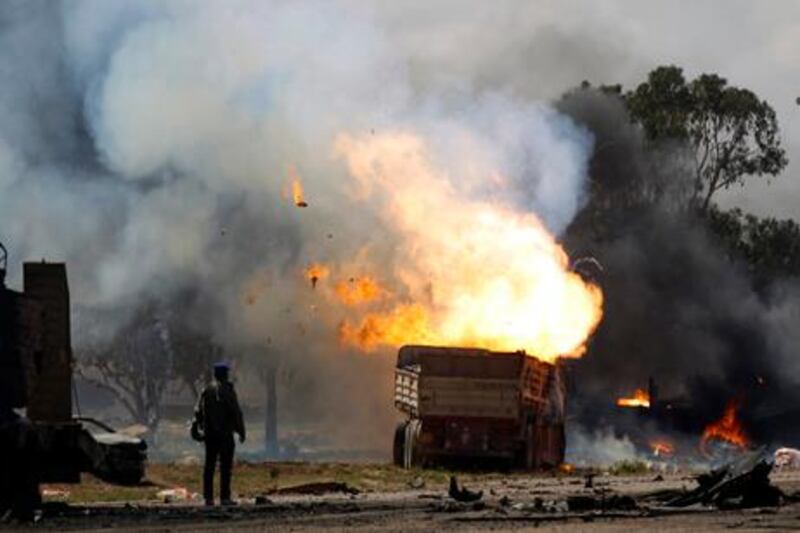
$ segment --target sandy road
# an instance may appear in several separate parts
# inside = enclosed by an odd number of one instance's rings
[[[516,530],[524,529],[586,531],[656,530],[673,531],[744,530],[800,530],[800,502],[773,508],[721,511],[699,507],[677,510],[664,508],[646,499],[645,495],[662,490],[694,487],[690,477],[674,475],[658,479],[651,476],[604,476],[595,478],[591,488],[587,488],[582,477],[536,477],[489,481],[479,488],[484,490],[484,499],[478,504],[459,504],[448,499],[443,486],[390,492],[368,492],[355,495],[334,494],[314,496],[277,496],[261,506],[246,501],[234,508],[207,508],[191,504],[136,504],[73,506],[50,510],[35,529],[115,531],[283,531],[348,530],[378,531],[443,530]],[[566,498],[573,496],[609,498],[613,495],[630,495],[637,501],[637,508],[577,511],[567,509]],[[800,489],[800,473],[773,474],[773,482],[790,495]]]

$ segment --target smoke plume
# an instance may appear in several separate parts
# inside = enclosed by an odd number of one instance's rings
[[[590,164],[593,198],[567,232],[568,247],[576,253],[592,253],[604,266],[600,284],[606,296],[604,320],[593,341],[588,356],[579,362],[576,381],[580,394],[592,399],[588,405],[610,405],[614,398],[629,395],[635,388],[646,388],[650,376],[656,381],[661,399],[690,406],[691,422],[680,428],[696,436],[705,424],[719,418],[727,401],[739,398],[747,426],[756,442],[793,441],[798,437],[798,424],[790,422],[797,402],[796,346],[800,338],[796,326],[800,317],[793,295],[799,290],[796,282],[777,280],[765,290],[756,290],[746,265],[726,251],[701,218],[681,208],[692,174],[684,167],[685,155],[681,147],[671,146],[656,151],[645,148],[641,132],[630,123],[620,98],[591,88],[568,93],[557,106],[593,132],[597,146]],[[599,411],[590,407],[582,415],[589,426]]]
[[[110,335],[131,311],[153,299],[165,303],[232,352],[263,348],[250,363],[258,366],[260,357],[276,357],[292,372],[288,406],[301,419],[321,420],[353,442],[388,442],[392,350],[367,357],[339,346],[336,329],[343,317],[327,309],[320,295],[327,283],[368,274],[378,276],[392,295],[404,290],[395,274],[407,259],[398,254],[400,234],[382,219],[381,204],[359,201],[357,181],[335,149],[335,140],[342,135],[361,137],[401,131],[420,139],[438,173],[460,199],[488,199],[515,212],[536,216],[551,233],[560,234],[586,201],[586,169],[593,137],[566,116],[506,85],[482,81],[481,69],[464,63],[458,50],[440,50],[437,60],[455,59],[448,77],[420,64],[419,43],[391,23],[392,14],[349,2],[81,2],[11,1],[0,10],[1,79],[0,90],[0,235],[17,260],[45,258],[68,263],[74,307],[98,311],[77,315],[96,317]],[[314,262],[337,265],[331,279],[309,282],[302,271]],[[299,208],[283,193],[296,176],[302,183],[308,208]],[[82,324],[77,324],[75,343],[80,347]]]
[[[595,255],[604,266],[605,319],[579,369],[582,392],[600,402],[629,392],[654,376],[665,394],[691,396],[712,421],[731,395],[747,394],[751,420],[780,420],[780,401],[796,402],[797,286],[781,285],[765,293],[753,292],[743,267],[729,261],[700,224],[674,215],[683,190],[683,152],[675,146],[659,154],[645,151],[619,100],[589,91],[552,105],[542,102],[586,78],[611,83],[608,72],[622,73],[623,82],[639,65],[627,51],[636,31],[618,23],[620,14],[586,5],[526,4],[498,10],[493,3],[444,2],[400,7],[399,3],[251,1],[206,2],[8,0],[0,8],[0,237],[11,252],[11,264],[43,258],[67,261],[74,307],[92,310],[109,336],[139,306],[156,299],[232,352],[254,354],[248,363],[257,366],[266,358],[279,359],[286,376],[286,418],[323,423],[332,439],[388,447],[391,425],[392,350],[366,355],[340,347],[337,328],[346,317],[325,304],[323,296],[340,282],[364,283],[373,298],[404,291],[401,272],[408,262],[398,229],[385,222],[385,202],[362,201],[358,182],[334,146],[341,135],[364,140],[401,132],[421,140],[432,165],[460,201],[490,201],[521,216],[535,216],[554,235],[565,238],[572,256]],[[611,193],[603,199],[626,208],[593,220],[596,183]],[[631,189],[662,198],[631,216],[625,198]],[[299,208],[285,193],[296,176],[302,183],[308,208]],[[315,262],[330,266],[330,277],[311,282],[303,272]],[[18,282],[21,273],[12,269],[10,283]],[[602,44],[589,36],[605,34]]]

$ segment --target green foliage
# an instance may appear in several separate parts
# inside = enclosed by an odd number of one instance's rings
[[[786,165],[787,159],[781,145],[776,115],[772,107],[749,90],[728,85],[725,79],[715,74],[702,74],[690,82],[685,79],[682,70],[675,66],[662,66],[649,73],[647,80],[624,96],[633,121],[640,123],[648,139],[656,145],[662,142],[687,142],[694,156],[694,190],[690,201],[703,211],[708,210],[713,194],[720,190],[742,182],[745,176],[777,175]]]
[[[649,73],[647,81],[639,85],[637,89],[626,94],[626,101],[632,117],[642,125],[647,136],[652,140],[658,140],[666,138],[688,139],[689,135],[689,125],[691,113],[694,106],[692,96],[681,69],[674,66],[662,66]]]
[[[646,462],[638,460],[624,460],[614,463],[609,470],[609,474],[614,475],[637,475],[649,473],[650,467]]]
[[[780,220],[770,217],[760,218],[750,214],[745,214],[739,209],[724,211],[712,206],[708,213],[709,226],[733,256],[742,258],[755,278],[757,284],[779,277],[800,275],[800,226],[792,219]]]

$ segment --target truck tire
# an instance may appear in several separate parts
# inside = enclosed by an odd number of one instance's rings
[[[421,422],[418,420],[411,420],[406,423],[404,434],[403,459],[403,468],[409,469],[415,466],[420,466],[422,461],[417,440],[421,429]]]
[[[421,465],[421,458],[418,447],[417,442],[421,425],[420,420],[410,420],[402,423],[397,426],[395,432],[393,446],[393,463],[397,466],[406,469]]]
[[[408,420],[399,424],[398,425],[395,430],[393,444],[393,464],[399,467],[404,467],[405,442],[406,440],[406,428],[408,424]]]

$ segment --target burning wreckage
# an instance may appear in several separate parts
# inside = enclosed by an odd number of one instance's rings
[[[572,296],[581,319],[579,328],[570,327],[568,311],[541,330],[521,335],[531,352],[504,350],[515,337],[499,322],[479,314],[463,326],[465,332],[479,331],[480,335],[456,337],[468,343],[498,347],[494,349],[453,347],[454,338],[438,337],[423,306],[397,308],[402,312],[369,315],[360,323],[342,323],[340,339],[367,349],[376,344],[393,344],[402,339],[424,338],[432,345],[406,344],[399,349],[395,371],[394,405],[406,418],[394,431],[393,463],[404,468],[449,464],[492,465],[527,470],[560,468],[571,471],[565,464],[567,398],[576,385],[572,373],[602,316],[602,294],[588,265],[602,272],[599,262],[578,260],[570,267],[561,248],[554,248],[553,264],[544,269],[553,285],[566,287],[563,294]],[[38,484],[44,482],[78,482],[83,471],[113,483],[136,483],[143,479],[146,444],[89,419],[73,418],[69,298],[64,264],[25,263],[23,293],[0,287],[0,358],[2,386],[0,440],[8,474],[0,487],[0,510],[12,508],[23,514],[39,504]],[[720,419],[705,425],[698,450],[708,458],[707,444],[722,441],[739,453],[733,462],[697,477],[698,487],[691,491],[662,491],[635,501],[628,497],[570,497],[566,502],[570,511],[604,511],[622,506],[630,511],[654,503],[664,507],[777,505],[787,497],[768,481],[774,461],[762,451],[749,451],[750,442],[737,415],[738,402],[731,401]],[[617,399],[614,408],[635,413],[637,421],[655,419],[666,426],[677,423],[687,415],[678,403],[661,399],[653,379],[646,389],[637,389],[631,396]],[[349,284],[338,283],[333,294],[349,307],[387,294],[369,278],[351,278]],[[654,458],[668,460],[681,452],[668,437],[646,440]],[[326,265],[315,263],[306,268],[305,277],[315,291],[333,272]],[[450,497],[458,501],[480,500],[482,494],[462,488],[451,478]],[[548,300],[537,293],[526,295],[521,315],[538,314],[540,302]],[[295,179],[294,198],[297,207],[307,207],[299,181]],[[30,423],[14,414],[18,408],[26,408]],[[3,251],[0,280],[4,280],[6,258]],[[553,296],[545,283],[543,296]],[[452,320],[455,315],[435,318]]]
[[[617,429],[631,437],[637,448],[651,452],[653,458],[664,460],[697,458],[702,461],[729,458],[750,450],[753,444],[740,417],[741,399],[735,398],[727,402],[720,417],[709,421],[704,420],[691,405],[677,400],[661,399],[655,381],[651,378],[646,389],[636,389],[631,396],[617,398],[615,404],[618,416],[609,418]]]

